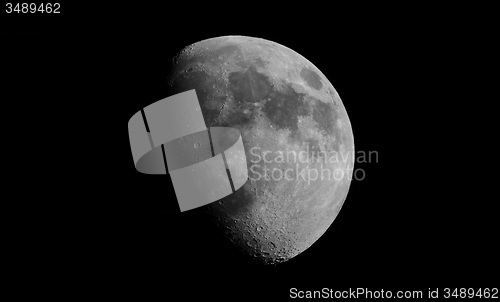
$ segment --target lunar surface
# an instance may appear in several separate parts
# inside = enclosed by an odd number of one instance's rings
[[[263,39],[239,36],[224,36],[201,41],[185,48],[174,59],[168,78],[169,96],[195,88],[207,127],[234,127],[240,131],[246,154],[249,180],[235,193],[204,207],[217,221],[227,238],[245,253],[266,264],[284,262],[304,251],[323,235],[337,216],[348,193],[354,161],[354,141],[350,122],[343,104],[337,92],[321,71],[305,58],[287,47]]]

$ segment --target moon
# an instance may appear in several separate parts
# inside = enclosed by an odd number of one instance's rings
[[[234,127],[240,131],[245,149],[249,180],[235,193],[204,207],[216,220],[227,238],[246,254],[266,264],[275,264],[289,260],[307,249],[325,233],[337,216],[348,194],[354,162],[354,142],[351,124],[344,106],[337,92],[322,72],[308,60],[296,52],[280,44],[259,38],[240,36],[222,36],[201,41],[186,47],[173,58],[168,77],[168,88],[171,95],[192,89],[196,91],[207,127]]]

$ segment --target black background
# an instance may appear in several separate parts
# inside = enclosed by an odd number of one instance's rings
[[[326,287],[341,290],[366,286],[373,290],[425,290],[437,287],[491,287],[497,285],[498,249],[494,244],[498,228],[493,209],[494,199],[480,192],[485,184],[476,168],[481,155],[474,152],[474,128],[464,126],[473,114],[467,94],[456,95],[452,91],[464,89],[458,78],[469,63],[464,59],[465,47],[480,38],[467,35],[468,25],[448,17],[451,13],[427,11],[419,13],[402,7],[397,15],[383,8],[345,11],[339,8],[306,9],[290,7],[271,8],[248,4],[247,8],[237,8],[236,4],[220,9],[197,6],[191,7],[154,6],[140,5],[118,7],[62,4],[62,15],[3,15],[3,60],[7,77],[2,97],[13,105],[4,121],[15,132],[6,135],[14,145],[28,148],[6,148],[17,167],[27,165],[15,179],[23,182],[35,175],[33,189],[16,188],[14,218],[11,229],[23,233],[15,238],[14,252],[23,258],[37,280],[55,274],[75,296],[104,289],[111,296],[155,294],[165,298],[176,296],[238,300],[244,298],[287,299],[291,287],[308,290]],[[217,231],[200,209],[179,214],[169,177],[137,174],[132,163],[126,125],[131,116],[146,105],[165,97],[167,69],[174,55],[190,43],[221,35],[243,35],[264,38],[289,47],[308,59],[324,73],[340,94],[351,121],[357,151],[378,151],[378,163],[355,164],[366,173],[363,181],[353,181],[346,201],[340,213],[327,232],[307,250],[289,261],[275,266],[264,266],[240,254]],[[31,133],[25,137],[16,133]]]

